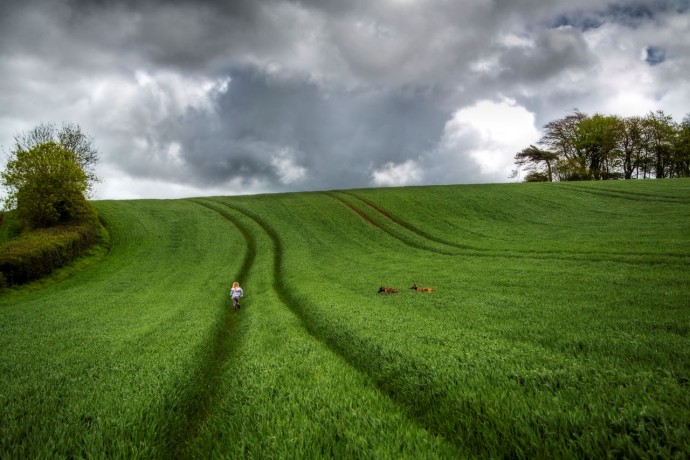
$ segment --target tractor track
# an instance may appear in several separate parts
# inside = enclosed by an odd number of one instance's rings
[[[350,209],[366,221],[387,234],[408,246],[434,253],[451,256],[484,257],[519,259],[550,260],[600,262],[617,262],[635,265],[644,264],[668,264],[670,258],[682,266],[690,265],[690,259],[686,254],[678,253],[662,253],[646,252],[622,254],[613,252],[577,252],[555,251],[517,251],[494,250],[451,242],[430,234],[398,218],[392,214],[369,200],[362,198],[351,192],[343,191],[342,192],[322,192],[323,194],[336,200]],[[342,197],[338,193],[351,197],[402,229],[432,243],[448,246],[449,250],[445,251],[404,238],[380,225],[369,215],[360,208]]]
[[[447,251],[436,248],[430,245],[422,244],[410,239],[406,239],[382,226],[363,211],[334,192],[322,192],[327,196],[331,197],[347,207],[367,222],[384,232],[390,236],[406,245],[411,247],[443,255],[460,255],[458,251],[449,250]],[[394,220],[389,216],[384,214],[388,219],[399,225],[401,224]],[[419,236],[423,236],[403,226],[403,227]],[[431,241],[430,239],[426,238],[426,240]]]
[[[395,391],[387,381],[378,379],[366,370],[366,363],[356,356],[350,354],[335,340],[330,337],[328,329],[322,327],[301,309],[296,299],[292,297],[282,275],[283,244],[277,231],[260,217],[248,211],[225,202],[215,202],[224,207],[241,214],[255,223],[269,238],[273,244],[273,288],[279,299],[298,319],[310,337],[322,344],[326,350],[341,358],[349,366],[357,372],[370,378],[375,382],[377,391],[384,395],[397,406],[411,423],[443,438],[450,444],[454,444],[453,440],[444,435],[443,431],[424,422],[424,417],[419,414],[419,407]],[[416,372],[422,380],[432,371],[419,363],[415,363]],[[432,403],[433,398],[437,396],[436,392],[431,392],[429,398],[428,404],[422,404],[425,411]],[[351,341],[359,340],[349,332],[341,333],[341,339],[348,336]]]
[[[470,245],[458,243],[446,240],[426,232],[399,218],[382,208],[372,201],[361,197],[352,192],[344,191],[342,193],[352,197],[361,202],[399,226],[427,240],[444,245],[457,248],[462,250],[477,251],[488,251],[488,249]]]
[[[398,406],[410,422],[456,446],[462,448],[453,432],[448,432],[446,425],[439,425],[427,417],[429,408],[439,404],[445,407],[454,406],[457,402],[444,391],[443,387],[425,386],[423,392],[411,392],[408,387],[401,388],[396,386],[400,372],[406,373],[411,380],[421,382],[427,385],[428,376],[433,374],[433,370],[427,369],[424,363],[414,360],[410,361],[404,360],[385,373],[377,373],[377,363],[368,362],[365,354],[361,355],[344,344],[356,343],[360,349],[376,346],[346,329],[340,329],[335,333],[333,326],[308,313],[308,306],[301,305],[286,283],[283,270],[285,253],[285,248],[279,233],[261,216],[251,211],[227,202],[207,200],[195,200],[200,204],[219,213],[238,227],[248,241],[248,245],[256,247],[255,237],[249,232],[248,222],[232,216],[239,214],[251,221],[269,238],[273,246],[272,257],[272,289],[280,302],[296,316],[308,334],[358,372],[372,379],[379,391]],[[325,195],[338,201],[370,224],[407,245],[431,252],[435,252],[421,244],[414,246],[393,232],[387,231],[373,219],[365,217],[366,213],[344,198],[336,196],[334,192],[324,192]],[[480,254],[460,253],[455,255],[536,258],[525,254],[495,254],[488,250]],[[415,232],[395,221],[390,213],[383,214],[375,208],[371,207],[392,222],[410,232]],[[555,256],[542,254],[539,258],[549,259]],[[382,361],[390,365],[386,357],[382,356]],[[199,418],[197,424],[202,424],[205,418]],[[248,263],[245,270],[250,270],[252,264]],[[209,401],[206,408],[211,407],[213,401]],[[591,257],[583,255],[588,261]],[[559,257],[570,260],[574,258]],[[457,411],[464,410],[458,406]]]
[[[221,305],[222,311],[220,321],[212,341],[213,345],[210,360],[201,370],[198,377],[199,381],[195,387],[201,389],[189,396],[191,401],[186,413],[186,423],[177,431],[175,449],[171,454],[171,458],[188,458],[186,449],[194,440],[198,434],[200,428],[208,417],[217,397],[218,389],[221,388],[222,372],[224,365],[231,357],[237,337],[232,334],[238,317],[229,306],[229,301],[226,295]],[[214,206],[208,202],[198,199],[189,199],[189,201],[214,211],[236,227],[246,242],[247,250],[241,266],[235,275],[235,279],[242,279],[250,272],[256,255],[256,244],[248,230],[244,227],[240,221],[219,206]]]
[[[598,188],[594,190],[582,185],[578,185],[573,182],[560,182],[559,187],[576,192],[605,197],[636,201],[643,201],[667,203],[682,204],[686,204],[690,203],[690,199],[682,197],[663,196],[647,193],[632,191],[621,191],[609,188]]]

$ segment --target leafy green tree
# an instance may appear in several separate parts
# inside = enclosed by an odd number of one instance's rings
[[[634,172],[639,172],[639,167],[644,148],[643,141],[643,131],[642,118],[633,116],[624,118],[621,121],[619,137],[619,149],[624,179],[631,179]]]
[[[86,196],[88,177],[81,166],[77,157],[74,153],[53,142],[47,142],[36,146],[28,150],[19,149],[11,154],[5,170],[0,175],[2,183],[8,191],[4,204],[9,208],[16,207],[18,216],[32,228],[44,228],[63,222],[77,220],[87,215],[90,209]]]
[[[555,153],[557,157],[556,173],[558,180],[585,180],[590,178],[587,167],[587,156],[578,138],[578,127],[581,121],[586,120],[589,116],[577,110],[575,110],[572,114],[560,119],[549,122],[544,127],[545,132],[538,144],[545,146],[547,150]]]
[[[587,168],[583,157],[567,158],[562,158],[562,157],[557,160],[555,171],[555,175],[559,181],[576,181],[591,180],[591,175]]]
[[[515,155],[515,162],[517,166],[522,167],[527,166],[531,171],[526,180],[529,181],[544,181],[553,182],[553,166],[558,158],[555,153],[545,150],[540,149],[534,145],[530,145],[529,147],[522,150]]]
[[[515,162],[518,167],[514,172],[515,177],[521,167],[526,167],[533,173],[528,180],[566,181],[599,179],[644,178],[690,177],[690,114],[679,124],[662,111],[650,112],[646,117],[630,117],[626,118],[597,114],[590,116],[575,109],[570,115],[547,123],[544,127],[544,134],[537,145],[545,147],[545,151],[532,145],[515,155]],[[551,154],[543,158],[545,152]]]
[[[674,163],[675,177],[690,177],[690,114],[689,112],[678,126],[674,144],[673,163]]]
[[[666,115],[662,110],[655,112],[650,112],[643,120],[643,128],[645,148],[647,159],[647,166],[652,168],[656,178],[665,178],[673,176],[672,163],[673,141],[675,130],[675,124],[670,115]]]
[[[545,132],[538,144],[546,146],[561,158],[577,158],[580,154],[577,148],[576,138],[577,134],[577,127],[580,122],[589,116],[575,109],[573,113],[563,118],[549,122],[544,127]]]
[[[93,185],[99,181],[99,179],[95,172],[95,167],[99,159],[99,154],[97,149],[94,145],[93,139],[82,131],[81,127],[77,124],[69,123],[64,124],[59,129],[55,124],[49,123],[43,123],[30,130],[16,134],[14,138],[15,142],[15,148],[14,152],[21,150],[27,151],[42,144],[54,142],[75,155],[79,164],[86,175],[88,180],[87,189],[89,195],[93,190]]]
[[[615,170],[617,165],[618,155],[617,149],[621,131],[621,126],[619,117],[596,114],[594,116],[581,119],[577,123],[574,142],[577,150],[583,158],[587,176],[596,180],[614,178],[618,176]]]

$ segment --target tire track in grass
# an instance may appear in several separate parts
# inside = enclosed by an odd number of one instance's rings
[[[283,276],[283,267],[284,247],[278,232],[259,216],[247,210],[232,205],[222,201],[222,205],[241,214],[255,223],[270,240],[274,248],[273,254],[272,287],[280,302],[294,317],[310,339],[321,345],[328,354],[344,364],[346,369],[363,379],[373,383],[369,390],[374,392],[374,398],[386,400],[395,408],[395,412],[418,431],[427,433],[438,440],[441,451],[445,451],[453,445],[451,457],[447,453],[441,457],[456,458],[458,453],[455,449],[462,451],[463,446],[455,444],[421,419],[413,415],[408,404],[389,386],[373,377],[363,365],[327,337],[325,337],[317,325],[312,322],[298,306],[298,300],[292,296]],[[423,454],[428,458],[434,458],[439,454],[434,451],[430,451]],[[403,456],[410,455],[401,450],[396,453]],[[406,432],[405,437],[415,438],[411,433]],[[340,394],[341,399],[348,400],[346,394]],[[324,359],[322,363],[324,367],[329,359]],[[404,446],[407,441],[400,440]],[[370,445],[368,456],[372,452]]]
[[[274,276],[275,289],[288,308],[299,318],[309,334],[346,360],[352,367],[373,380],[382,394],[387,395],[400,409],[410,421],[453,444],[462,452],[466,444],[474,445],[477,450],[465,454],[469,456],[482,455],[491,457],[512,452],[516,456],[534,455],[543,456],[549,452],[533,447],[539,444],[539,439],[528,440],[519,445],[514,444],[515,433],[529,432],[529,427],[542,428],[538,418],[531,418],[522,409],[525,405],[517,405],[518,424],[526,424],[527,428],[516,429],[510,424],[492,420],[502,405],[509,405],[514,394],[499,388],[493,392],[491,387],[484,393],[472,392],[458,396],[448,390],[448,385],[458,384],[459,380],[445,381],[436,377],[435,368],[424,361],[387,352],[373,343],[351,331],[310,312],[310,306],[305,302],[301,304],[287,285],[283,267],[286,251],[278,231],[259,215],[229,204],[225,205],[243,214],[260,226],[273,242]],[[580,432],[576,431],[548,444],[554,448],[562,438],[563,443],[576,441]],[[519,347],[515,357],[521,360],[533,354],[530,348]],[[357,351],[377,348],[373,355]],[[491,383],[494,374],[489,373],[484,383]],[[559,360],[550,360],[559,368]],[[465,418],[476,422],[466,424]],[[557,426],[552,422],[547,428]],[[580,452],[572,449],[569,454]],[[584,426],[574,422],[575,427]],[[495,451],[492,446],[499,446]]]
[[[669,257],[682,266],[690,265],[690,259],[687,254],[679,253],[665,253],[643,252],[633,253],[601,252],[531,251],[513,251],[495,250],[457,243],[434,236],[393,215],[370,200],[360,197],[352,192],[344,191],[336,192],[321,192],[339,201],[368,222],[380,229],[394,238],[411,247],[443,255],[526,259],[601,262],[616,262],[636,265],[641,264],[669,264]],[[402,237],[391,231],[384,228],[358,207],[341,197],[338,193],[347,195],[357,200],[393,223],[406,230],[428,241],[457,249],[461,251],[444,251],[417,243]]]
[[[430,252],[443,255],[459,255],[459,252],[450,250],[446,251],[436,248],[430,245],[419,243],[411,239],[404,238],[392,231],[382,226],[363,211],[351,203],[334,192],[321,192],[325,195],[331,197],[350,209],[364,220],[387,234],[397,240],[408,246]]]
[[[335,354],[341,357],[353,368],[372,379],[379,391],[393,402],[410,422],[439,437],[447,443],[455,446],[462,455],[455,455],[451,458],[462,458],[470,454],[463,443],[449,426],[444,417],[436,418],[435,412],[429,408],[443,408],[442,412],[453,419],[464,411],[471,412],[482,409],[473,408],[468,401],[458,405],[456,400],[446,394],[443,386],[437,386],[433,383],[435,379],[435,369],[419,361],[397,361],[394,356],[383,355],[373,364],[374,368],[370,370],[372,363],[366,356],[351,352],[338,341],[357,345],[353,348],[380,348],[375,344],[370,343],[345,329],[338,330],[336,338],[329,336],[330,327],[320,325],[317,319],[312,318],[300,307],[297,299],[291,296],[290,291],[283,278],[281,266],[284,250],[279,234],[259,216],[243,209],[231,207],[257,223],[270,237],[276,247],[274,269],[275,288],[284,303],[300,320],[310,335],[323,344]]]
[[[458,449],[457,453],[446,458],[462,458],[472,455],[449,427],[444,418],[434,419],[433,407],[444,407],[444,414],[454,417],[465,411],[476,411],[468,400],[460,405],[446,394],[443,387],[434,385],[435,370],[418,361],[406,361],[398,362],[391,356],[382,356],[373,363],[374,368],[367,368],[373,364],[366,356],[354,354],[339,342],[356,344],[355,348],[380,348],[375,344],[369,343],[346,329],[339,330],[335,338],[329,335],[332,331],[329,326],[320,325],[318,319],[310,317],[291,294],[282,274],[283,244],[277,231],[258,215],[244,209],[223,203],[226,206],[244,215],[255,222],[270,238],[275,248],[273,269],[274,289],[283,303],[299,320],[310,336],[323,345],[334,354],[341,357],[347,364],[359,373],[372,379],[378,391],[392,402],[411,424],[419,427]],[[431,454],[424,452],[413,457],[433,458]],[[400,458],[406,457],[400,453]]]
[[[430,241],[464,250],[485,252],[490,251],[489,249],[466,244],[459,243],[440,238],[416,227],[409,223],[399,218],[382,208],[372,201],[361,197],[352,192],[344,191],[340,193],[343,193],[361,202],[370,208],[374,210],[396,224]]]
[[[340,202],[358,215],[390,236],[408,246],[437,254],[452,256],[490,257],[501,258],[561,259],[572,260],[568,257],[553,257],[552,254],[562,254],[560,253],[525,253],[500,251],[452,242],[432,235],[419,229],[412,225],[396,217],[389,212],[381,208],[374,203],[359,197],[351,192],[341,191],[337,192],[320,192]],[[411,239],[402,237],[389,229],[383,227],[358,207],[338,194],[344,194],[361,203],[402,229],[430,243],[434,243],[449,247],[446,251],[427,245],[416,243]]]
[[[617,190],[610,188],[597,187],[596,189],[570,182],[561,182],[558,186],[572,191],[610,198],[614,198],[635,201],[644,201],[668,203],[681,204],[689,204],[690,200],[686,197],[654,194],[636,191],[624,190]]]
[[[213,371],[211,359],[225,323],[221,278],[239,270],[246,252],[241,236],[219,215],[190,202],[142,200],[98,203],[99,211],[110,224],[112,249],[104,261],[53,288],[26,292],[18,302],[2,300],[4,323],[0,328],[10,333],[2,346],[9,354],[1,359],[3,396],[0,405],[7,402],[0,428],[4,438],[0,445],[0,452],[14,452],[13,457],[116,458],[173,458],[189,432],[209,390],[205,385]],[[225,248],[232,248],[238,257],[229,267]],[[15,310],[21,321],[11,321]]]
[[[324,331],[298,307],[298,301],[289,294],[290,291],[283,278],[282,271],[283,245],[278,232],[274,229],[259,216],[249,211],[231,205],[227,203],[222,204],[240,213],[252,220],[269,236],[275,248],[274,253],[273,273],[274,289],[281,301],[299,320],[310,336],[336,355],[340,357],[357,372],[372,378],[376,385],[377,391],[394,403],[405,416],[409,422],[455,446],[462,451],[464,446],[460,444],[441,427],[426,419],[428,408],[438,401],[439,396],[439,390],[428,387],[428,376],[433,375],[433,371],[419,362],[414,362],[407,372],[412,371],[408,378],[418,383],[425,388],[426,395],[422,397],[423,402],[409,400],[405,395],[409,389],[404,382],[400,388],[397,379],[403,370],[399,369],[378,376],[367,371],[366,365],[360,358],[349,353],[334,340],[324,335]],[[341,331],[340,338],[347,341],[357,342],[356,337],[351,335],[348,331]]]
[[[212,340],[213,345],[210,359],[202,369],[196,385],[197,393],[191,395],[192,401],[187,411],[187,423],[181,428],[176,437],[176,450],[170,454],[174,458],[186,458],[186,448],[196,437],[199,429],[207,418],[216,399],[221,380],[224,363],[230,359],[232,354],[234,338],[232,333],[239,316],[229,308],[229,301],[226,295],[221,306],[223,312]],[[247,250],[241,266],[233,279],[240,279],[244,278],[253,265],[256,255],[256,245],[248,230],[233,216],[222,208],[198,199],[189,199],[189,201],[214,211],[233,225],[239,231],[246,243]]]

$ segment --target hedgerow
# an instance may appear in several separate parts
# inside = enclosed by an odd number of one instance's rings
[[[54,270],[63,266],[82,255],[97,239],[100,224],[94,214],[87,219],[63,225],[26,232],[17,237],[7,241],[0,246],[0,287],[22,284],[38,279],[49,274]]]
[[[12,210],[10,211],[0,212],[0,246],[11,239],[15,238],[21,234],[23,225],[17,216],[16,211]]]

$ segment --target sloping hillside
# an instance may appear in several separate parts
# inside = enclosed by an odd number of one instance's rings
[[[377,189],[160,201],[96,202],[112,233],[112,253],[103,261],[49,290],[0,297],[0,365],[2,454],[10,457],[39,455],[141,457],[335,456],[339,457],[584,456],[690,455],[690,337],[690,180],[588,183],[518,184]],[[230,310],[226,294],[233,279],[241,282],[246,294],[239,313]],[[397,288],[398,294],[377,294],[380,286]],[[408,288],[414,283],[433,292],[416,292]]]

